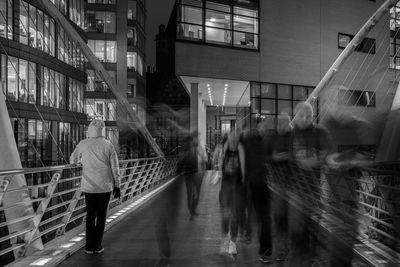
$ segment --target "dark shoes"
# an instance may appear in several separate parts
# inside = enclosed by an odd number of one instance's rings
[[[100,247],[100,249],[94,251],[95,254],[100,254],[104,252],[104,248],[102,247]]]
[[[100,254],[104,252],[104,248],[102,247],[101,247],[97,250],[87,250],[86,248],[85,253],[88,255]]]
[[[88,255],[93,255],[94,253],[94,251],[89,250],[85,250],[85,253]]]
[[[260,255],[259,259],[262,263],[267,264],[271,263],[275,260],[272,256],[272,251],[273,250],[269,249],[268,250],[264,252],[264,253]]]

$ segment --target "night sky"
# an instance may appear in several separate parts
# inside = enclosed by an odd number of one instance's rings
[[[175,0],[146,0],[147,10],[146,33],[147,37],[146,42],[146,47],[147,65],[151,66],[155,66],[156,62],[155,47],[155,37],[158,32],[158,28],[159,24],[163,24],[167,25],[169,18],[170,17]]]

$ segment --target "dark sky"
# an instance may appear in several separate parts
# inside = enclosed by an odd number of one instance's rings
[[[159,24],[163,24],[167,25],[169,18],[170,17],[175,0],[146,0],[147,10],[146,33],[147,37],[146,42],[146,47],[147,65],[154,66],[156,65],[155,37],[158,32],[158,28]]]

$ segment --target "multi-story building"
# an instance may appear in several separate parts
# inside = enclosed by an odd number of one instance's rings
[[[140,119],[145,123],[145,110],[146,106],[145,95],[146,82],[144,70],[145,62],[145,23],[146,13],[145,0],[125,0],[121,1],[111,0],[88,0],[86,6],[86,12],[85,16],[88,45],[107,70],[116,83],[118,88],[123,91]],[[104,82],[92,68],[87,66],[88,82],[84,95],[86,110],[89,116],[103,118],[106,122],[106,137],[111,140],[122,155],[138,155],[138,147],[143,147],[144,143],[138,135],[133,133],[126,120],[126,115],[119,112],[118,105],[115,97]]]
[[[20,158],[23,167],[40,167],[58,164],[64,164],[69,162],[69,156],[75,146],[84,136],[88,118],[84,111],[83,94],[87,81],[84,58],[77,45],[55,18],[49,15],[39,1],[33,0],[0,0],[0,57],[1,65],[0,72],[1,86],[6,99],[6,103]],[[61,0],[51,0],[84,38],[84,0],[71,1]],[[28,185],[36,184],[45,181],[49,181],[49,177],[38,175],[25,176]],[[14,259],[11,252],[0,256],[0,266],[6,265]],[[0,237],[8,234],[7,226],[2,225],[0,229]],[[0,214],[0,222],[4,224],[6,211],[2,210]],[[10,247],[8,240],[0,242],[1,248]],[[33,189],[30,193],[32,198],[38,197],[38,191]],[[36,209],[37,203],[32,204]]]
[[[174,29],[174,61],[175,73],[183,83],[191,98],[191,128],[200,133],[202,142],[206,143],[206,126],[205,113],[208,107],[229,108],[236,107],[236,118],[229,117],[230,122],[224,122],[225,118],[212,124],[221,129],[224,124],[231,126],[252,125],[260,118],[268,119],[271,130],[276,127],[276,118],[279,113],[285,112],[293,116],[295,106],[300,101],[305,100],[338,56],[371,15],[376,11],[383,1],[352,0],[344,2],[339,0],[273,1],[243,0],[177,0],[169,28]],[[388,53],[391,39],[393,48],[396,44],[393,32],[390,40],[389,21],[387,13],[362,42],[325,90],[321,92],[314,106],[317,121],[322,122],[332,106],[369,121],[373,126],[362,142],[368,149],[373,150],[379,143],[384,121],[379,115],[385,115],[389,111],[396,88],[395,74],[393,69],[397,65],[395,49]],[[353,145],[359,142],[350,136],[341,140],[341,146]],[[392,30],[399,29],[393,23]]]
[[[40,1],[26,0],[1,0],[0,5],[0,24],[1,84],[6,97],[8,109],[23,167],[46,166],[53,164],[68,162],[69,155],[76,144],[83,136],[88,119],[84,112],[83,93],[87,80],[84,58],[76,44],[65,32],[56,19],[50,16],[40,4]],[[84,37],[84,1],[51,0]]]

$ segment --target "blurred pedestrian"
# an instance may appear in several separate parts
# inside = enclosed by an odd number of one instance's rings
[[[310,234],[310,222],[312,211],[315,207],[311,206],[320,201],[320,180],[321,166],[326,163],[326,158],[332,149],[332,143],[329,133],[321,127],[314,124],[314,114],[312,106],[308,103],[302,102],[297,105],[295,112],[295,117],[293,120],[293,128],[291,145],[290,150],[290,156],[296,165],[301,171],[295,175],[294,180],[298,175],[308,176],[301,179],[307,179],[311,185],[309,185],[312,191],[312,197],[316,198],[313,203],[304,202],[305,208],[300,211],[291,206],[290,211],[289,225],[291,246],[288,258],[288,265],[302,267],[311,266],[314,256],[314,243]],[[310,196],[303,196],[303,200]]]
[[[189,147],[187,149],[179,165],[179,169],[183,174],[185,176],[185,180],[187,192],[187,200],[188,208],[190,215],[190,220],[193,220],[195,216],[198,216],[197,208],[200,194],[201,186],[206,167],[207,156],[204,148],[200,143],[198,139],[197,133],[193,133],[190,137]]]
[[[120,198],[120,178],[118,156],[112,143],[104,138],[105,126],[104,121],[96,119],[90,123],[87,133],[87,139],[80,141],[73,152],[70,157],[70,164],[82,163],[82,172],[81,191],[85,193],[86,209],[86,241],[85,252],[88,254],[98,254],[104,251],[102,244],[103,235],[104,231],[107,213],[111,193],[112,191],[115,198]]]
[[[237,254],[236,242],[238,231],[238,222],[240,214],[240,205],[243,201],[242,196],[243,187],[242,170],[243,164],[240,163],[243,159],[244,152],[242,147],[234,133],[230,133],[223,149],[222,172],[222,181],[219,196],[222,214],[222,230],[223,234],[220,252],[223,253],[227,252],[227,253],[232,255]]]
[[[276,194],[272,194],[272,215],[274,223],[275,234],[274,241],[274,249],[273,258],[278,261],[286,260],[288,249],[288,208],[286,186],[290,181],[292,175],[288,160],[289,160],[289,154],[291,142],[291,135],[290,118],[287,113],[281,113],[277,119],[277,132],[270,139],[271,149],[272,153],[271,164],[275,165],[275,168],[280,168],[280,175],[284,176],[285,181],[283,181],[285,185],[279,187],[281,195]]]
[[[267,173],[265,164],[268,155],[271,151],[267,151],[266,140],[268,134],[266,130],[269,122],[264,122],[260,121],[256,128],[251,129],[249,133],[243,136],[241,142],[244,149],[244,174],[245,182],[249,184],[250,193],[254,208],[259,230],[259,251],[259,260],[264,263],[270,263],[272,260],[272,244],[271,229],[270,206],[270,192],[267,183]]]

